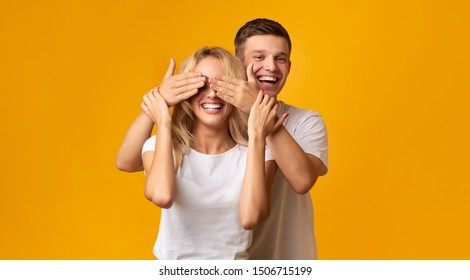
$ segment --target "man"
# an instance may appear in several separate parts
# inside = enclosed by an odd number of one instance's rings
[[[320,115],[312,111],[303,110],[279,101],[280,107],[278,115],[289,114],[283,126],[267,138],[268,149],[265,160],[275,160],[281,172],[277,172],[272,188],[271,215],[259,228],[255,229],[252,245],[249,251],[251,259],[317,259],[315,238],[313,228],[313,210],[311,198],[308,193],[319,177],[327,173],[328,153],[326,128]],[[242,26],[237,33],[235,39],[236,54],[247,68],[248,81],[227,77],[221,77],[209,80],[210,85],[217,92],[219,97],[248,113],[260,88],[267,94],[276,98],[286,82],[291,66],[290,56],[292,45],[287,31],[277,22],[267,19],[255,19]],[[140,114],[131,126],[125,138],[117,157],[117,167],[124,171],[132,171],[143,170],[139,152],[144,142],[150,135],[153,123],[144,113]],[[185,76],[181,75],[171,76],[175,68],[172,60],[161,86],[173,90],[174,94],[164,97],[170,106],[197,93],[197,89],[205,85],[204,78],[197,73]]]

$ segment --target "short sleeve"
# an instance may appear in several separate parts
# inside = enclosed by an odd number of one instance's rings
[[[312,114],[303,120],[304,121],[299,122],[295,129],[293,137],[305,152],[313,155],[320,159],[328,169],[328,140],[326,127],[323,119],[320,115],[316,114]]]
[[[266,145],[265,150],[265,161],[267,161],[274,160],[274,159],[268,145]]]
[[[289,117],[285,120],[284,125],[286,129],[302,149],[306,153],[313,155],[321,160],[328,170],[328,140],[326,127],[323,119],[320,114],[312,110],[307,110],[295,107],[284,103],[285,102],[280,101],[281,108],[278,113],[278,117],[285,113],[289,113]],[[266,149],[265,158],[266,161],[273,159],[273,155]]]
[[[155,135],[146,140],[146,141],[143,146],[142,150],[142,154],[143,154],[148,151],[155,151],[156,141],[156,137]]]

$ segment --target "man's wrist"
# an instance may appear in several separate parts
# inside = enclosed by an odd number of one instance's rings
[[[276,137],[277,137],[282,134],[282,131],[286,129],[285,128],[283,125],[280,125],[277,129],[273,131],[268,135],[267,134],[266,140],[268,144],[276,139]]]

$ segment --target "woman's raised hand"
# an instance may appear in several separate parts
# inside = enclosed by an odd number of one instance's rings
[[[248,133],[250,137],[260,136],[264,138],[278,129],[282,124],[286,118],[288,114],[284,114],[279,118],[277,117],[277,113],[279,106],[276,99],[267,95],[263,94],[262,89],[258,94],[258,95],[250,111],[248,123]]]
[[[141,105],[142,110],[144,111],[146,115],[150,117],[154,123],[158,126],[160,126],[165,123],[171,123],[171,117],[168,106],[166,102],[159,92],[159,88],[157,87],[144,96],[143,101]]]

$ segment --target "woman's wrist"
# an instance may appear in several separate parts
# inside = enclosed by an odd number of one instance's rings
[[[256,145],[265,146],[266,142],[266,137],[261,134],[263,133],[251,133],[253,134],[249,134],[249,143],[253,145]]]

